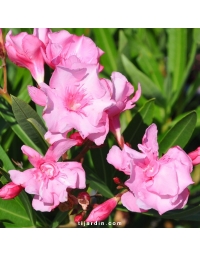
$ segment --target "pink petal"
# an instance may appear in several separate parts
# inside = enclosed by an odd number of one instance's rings
[[[42,156],[36,151],[30,147],[25,145],[21,147],[21,149],[24,154],[28,156],[28,159],[33,166],[36,167],[37,167],[38,162],[42,159]]]
[[[148,183],[146,183],[147,189],[149,191],[155,193],[159,195],[168,195],[173,196],[177,195],[178,191],[179,191],[178,180],[175,168],[175,167],[172,162],[171,164],[160,165],[159,170],[155,176],[154,175],[152,182],[154,183],[149,186],[148,187]]]
[[[35,36],[43,42],[45,46],[46,46],[49,40],[48,35],[49,32],[51,32],[51,30],[46,28],[34,28],[33,35]]]
[[[33,175],[35,168],[31,168],[33,169],[29,169],[23,172],[22,172],[15,170],[11,170],[9,171],[10,177],[13,182],[18,185],[23,185],[21,186],[25,187],[27,182],[32,179],[33,179]]]
[[[28,92],[32,100],[33,101],[37,104],[41,106],[45,106],[47,101],[47,97],[44,92],[40,89],[37,88],[33,86],[28,86]]]
[[[37,195],[35,195],[32,202],[32,205],[35,210],[43,212],[49,212],[53,210],[53,209],[59,205],[59,201],[57,195],[54,195],[54,200],[52,204],[50,204],[43,202],[43,200],[38,198],[40,197]]]
[[[146,210],[139,208],[136,202],[136,198],[134,196],[131,192],[127,192],[123,194],[121,198],[121,201],[124,206],[129,210],[135,212],[145,212]]]
[[[149,159],[153,159],[157,160],[158,155],[158,151],[157,134],[157,128],[155,124],[151,124],[146,130],[142,140],[142,146],[140,143],[138,146],[139,149],[148,156]]]
[[[113,72],[111,76],[111,79],[114,85],[114,93],[113,98],[114,96],[115,101],[121,101],[125,100],[127,96],[132,94],[134,92],[134,88],[129,84],[126,77],[120,73],[118,72]]]
[[[129,162],[130,164],[131,159],[126,153],[124,150],[122,152],[117,146],[113,146],[110,150],[107,156],[107,159],[108,163],[112,164],[115,168],[119,170],[124,172],[125,174],[130,175],[131,171],[130,172],[130,167]]]
[[[191,160],[185,152],[185,151],[180,148],[181,147],[175,146],[177,147],[170,148],[166,154],[159,160],[162,164],[163,161],[167,161],[165,159],[174,163],[174,169],[176,170],[178,181],[179,193],[181,193],[185,188],[194,183],[191,177],[190,173],[192,172],[193,168]]]
[[[61,140],[54,143],[48,150],[45,156],[46,161],[47,160],[54,161],[58,161],[59,158],[68,150],[72,147],[76,145],[77,144],[76,140],[74,140],[66,138],[66,139]]]
[[[73,188],[77,188],[81,189],[85,188],[85,173],[84,169],[83,169],[81,164],[77,162],[65,162],[61,163],[57,163],[60,169],[61,173],[62,173],[67,176],[67,187]],[[63,180],[59,178],[59,181],[64,182]]]

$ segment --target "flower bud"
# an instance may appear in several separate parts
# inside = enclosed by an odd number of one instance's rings
[[[34,79],[36,80],[38,84],[42,83],[44,80],[44,60],[42,55],[41,48],[45,48],[45,46],[41,40],[36,36],[27,34],[26,32],[19,33],[18,35],[12,35],[12,31],[9,31],[7,35],[6,36],[5,43],[5,47],[7,51],[8,58],[15,64],[18,66],[23,67],[29,70]]]
[[[117,205],[120,199],[120,195],[119,197],[114,197],[108,200],[94,208],[91,212],[86,220],[86,222],[93,222],[105,220],[110,214]]]
[[[15,183],[11,182],[7,184],[0,189],[0,198],[5,199],[12,199],[19,195],[19,194],[23,189],[24,188],[20,185],[16,185]]]
[[[83,217],[80,213],[78,216],[77,214],[74,218],[74,222],[77,223],[83,220]]]
[[[77,223],[82,221],[85,215],[85,211],[81,212],[81,213],[76,215],[74,218],[74,222]]]
[[[200,147],[197,148],[197,149],[189,153],[188,155],[191,159],[192,160],[192,164],[195,165],[200,164]]]
[[[119,178],[118,177],[114,177],[113,180],[115,184],[119,185],[121,182]]]
[[[80,136],[79,132],[76,132],[72,134],[71,133],[70,138],[76,140],[77,142],[77,144],[75,145],[80,146],[84,143],[84,139]]]

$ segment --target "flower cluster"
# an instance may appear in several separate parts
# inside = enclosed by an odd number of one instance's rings
[[[77,215],[76,220],[85,217],[86,221],[93,222],[108,217],[119,201],[130,211],[139,212],[144,212],[150,209],[155,209],[161,214],[169,210],[183,208],[187,202],[189,194],[188,186],[193,183],[190,175],[193,165],[189,156],[178,146],[169,149],[167,153],[160,158],[158,156],[157,129],[155,123],[148,127],[142,140],[138,147],[141,152],[136,151],[125,144],[121,133],[120,116],[122,112],[134,108],[141,95],[141,87],[139,83],[136,92],[133,86],[124,75],[116,71],[112,72],[111,79],[100,78],[99,73],[104,69],[100,62],[100,57],[104,53],[89,37],[73,35],[64,30],[53,32],[49,29],[34,29],[32,36],[24,32],[14,36],[11,31],[7,34],[5,46],[9,59],[18,66],[28,69],[37,83],[37,87],[28,85],[28,92],[33,102],[43,107],[42,116],[45,122],[47,131],[44,137],[49,144],[49,148],[44,156],[26,145],[22,146],[22,150],[34,168],[23,171],[11,170],[9,172],[12,182],[8,187],[8,183],[0,192],[0,197],[6,199],[14,198],[24,189],[27,193],[35,195],[31,204],[35,210],[44,211],[51,211],[61,204],[71,200],[70,209],[77,209],[81,206],[83,211]],[[81,163],[81,158],[76,161],[58,161],[66,151],[75,146],[85,145],[89,142],[98,147],[104,143],[109,132],[113,134],[119,147],[113,146],[108,153],[107,161],[130,178],[123,184],[116,178],[118,183],[123,190],[119,194],[96,207],[92,207],[89,195],[80,200],[72,195],[74,189],[86,189],[86,175]],[[44,81],[44,65],[48,65],[52,70],[50,81]],[[93,209],[88,216],[87,210]]]
[[[122,171],[131,177],[124,183],[130,190],[122,195],[121,200],[124,206],[131,211],[138,212],[143,212],[152,208],[157,210],[161,214],[170,210],[183,208],[187,202],[189,194],[188,186],[193,183],[190,174],[192,171],[192,162],[188,155],[178,146],[169,149],[159,160],[158,155],[157,130],[156,124],[153,124],[148,127],[142,140],[142,144],[137,145],[141,152],[138,152],[125,145],[122,151],[116,146],[113,146],[110,150],[106,160],[111,164],[114,165],[116,169]]]

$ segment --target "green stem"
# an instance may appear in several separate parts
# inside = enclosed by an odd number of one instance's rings
[[[6,92],[7,93],[3,92],[2,94],[2,91],[4,90],[0,89],[0,96],[1,94],[3,98],[11,105],[12,105],[12,101],[10,95]]]

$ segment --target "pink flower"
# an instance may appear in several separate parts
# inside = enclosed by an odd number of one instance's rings
[[[11,182],[9,182],[9,183],[3,186],[0,190],[0,198],[5,199],[12,199],[19,195],[19,194],[23,189],[24,188],[20,185],[16,185],[15,183]]]
[[[19,66],[22,67],[29,69],[30,72],[34,79],[39,83],[43,82],[44,78],[44,60],[42,55],[41,48],[45,48],[44,44],[38,37],[34,35],[30,35],[25,32],[20,33],[17,35],[12,35],[12,31],[9,31],[6,37],[6,40],[5,45],[9,59],[14,63]]]
[[[20,185],[25,188],[25,191],[30,194],[34,194],[35,195],[32,202],[32,205],[35,210],[44,211],[50,211],[59,205],[60,202],[64,202],[68,200],[67,188],[77,188],[81,189],[85,188],[85,173],[80,163],[76,162],[57,162],[61,155],[68,149],[76,144],[76,141],[68,139],[68,145],[65,140],[62,144],[60,141],[59,145],[55,143],[48,150],[44,157],[37,152],[33,149],[27,146],[22,146],[22,150],[25,155],[27,155],[30,162],[34,167],[23,172],[15,170],[10,170],[9,173],[12,181],[16,184]]]
[[[99,145],[103,144],[104,141],[109,130],[109,124],[108,115],[105,111],[114,103],[106,93],[106,89],[102,86],[98,77],[98,66],[92,65],[75,64],[71,70],[63,67],[57,66],[50,80],[50,87],[44,84],[40,84],[41,90],[30,86],[28,89],[32,100],[38,104],[45,106],[43,114],[44,119],[48,128],[48,132],[45,137],[49,141],[54,142],[64,138],[69,131],[73,129],[77,130],[83,139],[87,138]]]
[[[116,137],[119,144],[119,145],[123,146],[123,140],[121,136],[120,127],[120,114],[126,110],[128,109],[132,109],[135,105],[135,104],[140,97],[141,95],[141,88],[139,83],[138,88],[138,89],[135,93],[135,95],[131,97],[131,96],[134,92],[134,88],[127,80],[125,76],[118,72],[113,72],[111,76],[111,81],[107,79],[101,79],[101,82],[107,90],[107,92],[115,103],[106,111],[108,113],[109,119],[109,124],[110,130]]]
[[[200,147],[197,148],[197,149],[189,153],[188,156],[191,158],[192,162],[193,165],[197,165],[200,164]]]
[[[119,200],[120,200],[120,197],[115,197],[108,199],[108,200],[94,208],[90,213],[86,220],[84,221],[89,222],[93,222],[105,220],[111,213],[117,205]]]
[[[61,65],[67,68],[71,68],[72,64],[76,63],[93,64],[98,64],[100,56],[103,54],[103,51],[95,45],[95,44],[90,38],[83,36],[78,36],[71,34],[64,30],[57,32],[49,32],[48,35],[49,40],[47,45],[46,50],[47,51],[43,50],[43,55],[45,60],[48,65],[54,69],[57,65]],[[99,66],[99,72],[104,68],[101,66]]]
[[[125,172],[127,174],[131,177],[124,183],[129,189],[129,191],[123,194],[121,198],[122,204],[131,211],[138,212],[145,211],[152,208],[156,210],[161,214],[173,209],[180,209],[184,207],[187,202],[189,194],[188,186],[194,183],[191,178],[190,174],[192,170],[192,164],[191,160],[185,152],[178,146],[173,147],[168,150],[168,152],[159,159],[158,156],[157,129],[156,125],[154,123],[148,127],[142,140],[142,144],[139,144],[138,147],[142,153],[136,151],[125,145],[123,151],[118,150],[118,157],[116,157],[116,146],[111,149],[107,158],[108,162],[113,165],[118,169]],[[124,161],[119,159],[120,154],[124,159]]]

